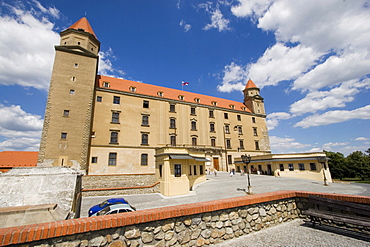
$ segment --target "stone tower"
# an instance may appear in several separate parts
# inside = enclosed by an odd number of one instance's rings
[[[265,115],[264,102],[264,98],[260,96],[260,90],[251,79],[249,79],[245,88],[243,91],[244,95],[244,103],[253,113],[258,114]]]
[[[38,159],[38,166],[60,166],[73,167],[84,172],[87,170],[94,98],[94,93],[98,62],[98,55],[100,44],[95,35],[87,19],[84,17],[67,29],[60,33],[61,39],[59,45],[55,46],[56,52],[45,113],[43,129]]]

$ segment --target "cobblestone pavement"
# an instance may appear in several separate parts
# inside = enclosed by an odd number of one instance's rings
[[[238,239],[229,240],[219,244],[212,245],[216,247],[251,247],[249,246],[258,247],[282,247],[280,246],[293,247],[301,246],[310,247],[326,246],[344,247],[348,246],[355,247],[359,247],[370,246],[370,236],[358,233],[335,229],[327,226],[318,226],[314,228],[311,227],[310,223],[305,223],[301,218],[293,221],[269,228],[237,238]]]

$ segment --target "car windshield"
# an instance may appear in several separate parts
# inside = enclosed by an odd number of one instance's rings
[[[106,205],[107,203],[108,205],[108,201],[106,201],[108,200],[104,201],[98,205],[100,206],[98,207],[102,207]]]

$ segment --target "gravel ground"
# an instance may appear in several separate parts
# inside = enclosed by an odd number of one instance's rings
[[[303,220],[300,219],[269,228],[244,236],[218,244],[212,246],[217,247],[251,247],[290,246],[298,246],[313,247],[324,246],[347,247],[345,246],[357,247],[370,246],[370,236],[341,230],[326,226],[317,226],[316,228],[312,228],[310,223],[305,223]]]

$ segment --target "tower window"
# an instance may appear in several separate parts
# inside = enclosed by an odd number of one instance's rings
[[[119,124],[119,117],[120,113],[118,112],[112,112],[112,119],[111,123]]]
[[[75,94],[75,90],[74,89],[70,89],[70,95],[74,95]]]
[[[67,133],[63,132],[61,134],[61,139],[67,139]]]
[[[145,100],[143,102],[143,108],[149,108],[149,101]]]
[[[64,118],[65,117],[69,117],[69,115],[70,111],[68,110],[64,110],[63,113]]]
[[[147,115],[143,115],[142,118],[142,126],[149,126],[149,116]]]
[[[255,117],[252,117],[252,123],[256,123],[256,121]]]
[[[102,96],[97,96],[96,102],[97,101],[98,102],[102,102]]]
[[[98,157],[92,157],[91,162],[92,163],[97,163],[98,159]]]
[[[142,133],[141,144],[142,145],[148,145],[148,134],[146,133]]]
[[[255,148],[256,150],[260,150],[259,146],[259,142],[257,141],[255,141]]]
[[[76,68],[78,68],[78,63],[75,63],[74,66]]]
[[[120,97],[118,96],[114,96],[113,100],[113,104],[120,104]]]
[[[230,134],[230,129],[229,125],[225,125],[225,132],[226,134]]]
[[[253,132],[254,136],[258,136],[257,129],[255,126],[253,129]]]
[[[111,131],[110,142],[112,144],[118,144],[118,132],[114,131],[112,133]]]
[[[148,164],[148,154],[141,154],[141,166],[147,166]]]
[[[243,140],[239,140],[239,148],[242,150],[244,150],[244,141]]]
[[[72,76],[74,77],[71,77],[71,81],[76,81],[76,77]]]
[[[118,153],[109,153],[109,158],[108,165],[111,166],[116,166],[117,154]]]

